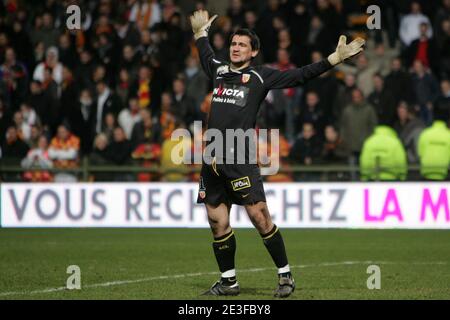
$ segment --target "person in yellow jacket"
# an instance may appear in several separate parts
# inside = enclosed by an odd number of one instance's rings
[[[170,182],[184,182],[188,180],[189,166],[183,162],[183,158],[190,157],[190,152],[192,145],[191,140],[189,136],[182,136],[178,139],[171,139],[172,132],[176,129],[175,127],[184,129],[184,125],[176,123],[174,128],[169,128],[168,137],[163,141],[162,146],[160,166],[162,177],[161,181]]]
[[[434,121],[431,127],[424,130],[419,137],[418,148],[418,154],[420,159],[421,169],[421,175],[428,180],[445,180],[448,174],[448,170],[450,163],[450,131],[447,125],[449,117],[449,111],[444,108],[439,108],[435,105],[434,114]]]
[[[380,125],[375,128],[374,133],[365,140],[360,158],[361,179],[365,181],[368,180],[405,180],[407,173],[407,158],[405,150],[395,131],[391,127],[384,125]]]

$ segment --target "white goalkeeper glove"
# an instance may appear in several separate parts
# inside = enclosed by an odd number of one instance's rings
[[[363,47],[365,43],[365,40],[361,38],[357,38],[347,45],[346,42],[346,36],[341,35],[337,46],[336,51],[328,56],[328,60],[330,64],[334,66],[355,55],[363,51]]]
[[[209,18],[209,15],[207,11],[203,10],[199,10],[194,12],[192,16],[190,16],[190,19],[192,28],[194,35],[195,40],[199,39],[200,37],[204,37],[208,36],[208,32],[210,27],[212,23],[217,17],[217,15],[212,16],[214,17]]]

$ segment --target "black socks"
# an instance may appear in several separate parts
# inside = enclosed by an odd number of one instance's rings
[[[283,268],[288,265],[288,261],[285,248],[283,239],[279,230],[275,224],[270,232],[261,236],[263,240],[264,244],[269,252],[277,268]]]
[[[232,231],[222,236],[214,239],[213,246],[214,253],[219,267],[219,269],[222,274],[222,281],[226,281],[232,284],[236,282],[235,269],[235,263],[236,241],[233,230]]]

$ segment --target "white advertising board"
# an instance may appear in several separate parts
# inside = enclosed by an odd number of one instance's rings
[[[2,183],[1,188],[1,227],[195,227],[208,228],[205,206],[196,204],[198,189],[197,183],[85,183],[63,184]],[[280,227],[297,228],[381,228],[450,229],[449,194],[449,183],[442,183],[272,183],[265,184],[267,202],[274,222]],[[234,205],[231,212],[231,223],[233,227],[253,227],[243,207]]]

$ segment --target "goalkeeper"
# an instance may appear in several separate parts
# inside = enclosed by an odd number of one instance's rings
[[[259,108],[269,90],[286,88],[298,86],[330,69],[345,60],[363,51],[364,39],[358,38],[346,45],[346,36],[340,36],[336,51],[323,60],[294,70],[280,71],[262,66],[251,66],[251,61],[258,53],[261,45],[256,34],[249,29],[241,29],[234,32],[230,38],[230,46],[229,51],[230,63],[216,60],[208,40],[208,31],[217,14],[209,19],[208,11],[198,10],[190,18],[193,32],[199,52],[202,68],[213,84],[213,96],[208,122],[208,128],[220,131],[225,138],[227,129],[240,130],[254,129]],[[289,265],[281,232],[272,221],[267,205],[260,172],[258,165],[249,163],[249,149],[246,144],[244,148],[246,163],[235,164],[236,152],[243,146],[235,145],[226,145],[221,152],[215,152],[207,162],[205,155],[201,171],[199,191],[197,203],[205,203],[209,223],[214,237],[213,249],[222,277],[204,294],[213,295],[237,295],[241,291],[236,278],[235,263],[236,240],[229,222],[229,215],[232,204],[243,205],[251,221],[260,234],[264,244],[278,269],[278,284],[274,295],[281,298],[288,297],[295,290],[295,283]]]

